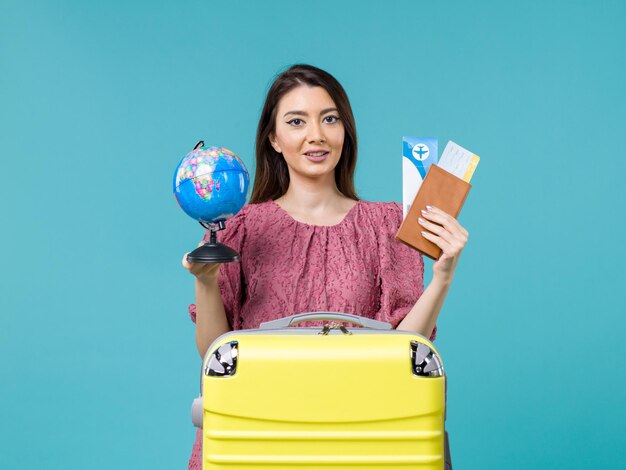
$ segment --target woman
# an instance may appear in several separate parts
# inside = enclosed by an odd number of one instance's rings
[[[256,144],[256,174],[250,203],[228,222],[220,240],[240,252],[242,262],[220,265],[202,265],[190,263],[183,256],[183,264],[196,278],[196,303],[188,309],[196,325],[196,343],[201,357],[218,336],[234,329],[255,328],[264,321],[307,311],[332,311],[350,313],[390,322],[394,328],[413,331],[434,339],[437,319],[452,279],[459,256],[467,241],[468,233],[453,217],[434,207],[429,207],[420,219],[424,236],[442,249],[443,253],[433,266],[433,278],[428,287],[423,289],[423,261],[421,255],[395,240],[394,235],[402,220],[402,209],[398,203],[374,203],[358,200],[353,182],[357,153],[356,129],[352,112],[346,93],[334,77],[316,67],[300,64],[291,67],[278,76],[268,92],[258,126]],[[201,435],[199,431],[189,464],[190,469],[201,469]]]

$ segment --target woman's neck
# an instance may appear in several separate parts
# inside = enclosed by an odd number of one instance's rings
[[[325,184],[320,184],[320,182],[308,182],[291,180],[288,189],[284,195],[276,199],[276,203],[280,205],[286,211],[293,215],[307,216],[315,218],[330,214],[345,213],[354,205],[354,201],[344,196],[337,188],[333,174],[333,179]]]

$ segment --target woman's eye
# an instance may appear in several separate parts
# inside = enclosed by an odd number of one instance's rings
[[[289,124],[293,126],[297,126],[301,125],[302,121],[301,119],[296,118],[286,122]]]
[[[328,116],[327,116],[323,119],[328,123],[333,123],[338,121],[340,119],[336,116],[332,115]]]

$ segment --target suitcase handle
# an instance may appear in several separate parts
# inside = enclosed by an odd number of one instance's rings
[[[388,330],[392,329],[391,323],[376,320],[351,314],[327,312],[309,312],[307,313],[301,313],[274,320],[268,321],[260,324],[259,329],[265,330],[270,329],[275,329],[286,328],[294,324],[305,321],[318,320],[329,320],[354,323],[363,327],[379,330]]]

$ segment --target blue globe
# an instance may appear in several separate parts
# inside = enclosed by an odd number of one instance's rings
[[[240,158],[228,149],[219,147],[207,147],[202,145],[186,155],[181,161],[174,172],[174,194],[180,206],[186,214],[200,222],[212,224],[227,220],[235,215],[247,201],[249,184],[249,174]]]

